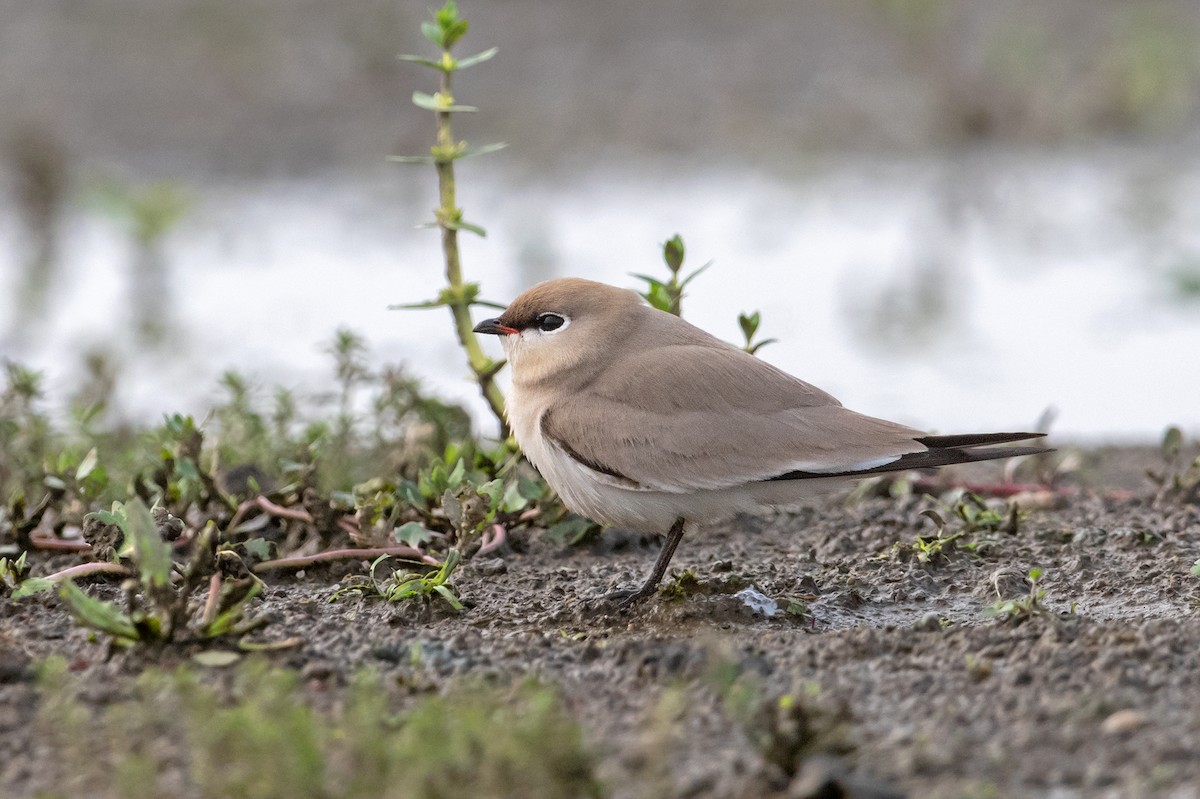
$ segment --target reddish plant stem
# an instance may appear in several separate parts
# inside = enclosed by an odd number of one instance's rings
[[[36,549],[54,551],[85,552],[91,551],[91,546],[84,541],[52,538],[37,536],[31,536],[30,541],[31,545]]]
[[[484,531],[481,537],[481,545],[477,554],[488,554],[503,546],[506,540],[506,529],[503,525],[495,524]]]
[[[47,575],[45,579],[56,583],[80,577],[107,574],[122,576],[132,576],[133,572],[127,567],[119,563],[105,562],[92,562],[78,565]]]
[[[211,576],[208,593],[202,617],[202,624],[206,626],[212,623],[217,614],[221,584],[221,573],[218,571]]]
[[[273,516],[305,522],[310,524],[314,521],[310,513],[304,510],[298,510],[279,505],[260,495],[260,496],[245,501],[240,504],[226,527],[230,531],[238,525],[249,510],[256,507]]]
[[[397,546],[393,547],[363,548],[350,548],[320,552],[312,555],[281,558],[260,563],[253,568],[254,573],[287,569],[298,569],[324,562],[361,558],[373,559],[383,555],[400,556],[414,559],[431,566],[440,566],[441,562],[417,549],[407,546]]]

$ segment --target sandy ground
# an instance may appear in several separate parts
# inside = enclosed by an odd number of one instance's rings
[[[833,500],[809,511],[738,520],[683,541],[672,568],[694,571],[696,582],[678,581],[681,597],[658,596],[625,615],[586,600],[639,579],[653,561],[657,542],[612,531],[590,546],[567,548],[536,532],[518,538],[496,558],[470,562],[454,581],[469,609],[460,615],[355,599],[327,603],[340,574],[328,570],[273,583],[260,609],[274,618],[266,637],[301,636],[303,647],[273,656],[279,664],[302,669],[311,690],[327,698],[343,690],[353,672],[370,665],[398,684],[445,688],[466,675],[505,679],[533,673],[556,682],[601,754],[601,772],[614,796],[1200,797],[1200,691],[1196,690],[1200,645],[1200,578],[1189,572],[1200,553],[1200,507],[1155,499],[1142,471],[1156,462],[1149,450],[1101,450],[1090,453],[1096,484],[1026,516],[1015,532],[975,532],[923,562],[911,543],[934,532],[930,498]],[[56,652],[109,687],[87,695],[102,705],[145,666],[145,660],[123,655],[104,662],[104,649],[72,625],[55,598],[0,602],[0,780],[15,798],[43,789],[38,767],[49,754],[25,734],[39,701],[31,672],[38,659]],[[765,761],[751,726],[731,720],[712,681],[714,663],[755,682],[762,695],[819,694],[813,706],[846,726],[848,740],[806,760],[791,781]],[[1030,569],[1043,569],[1044,613],[1004,624],[985,612],[1000,597],[1026,597]],[[771,618],[754,612],[734,592],[748,585],[780,602],[780,612]],[[663,710],[671,692],[687,700],[668,714]],[[963,528],[947,518],[947,534]]]

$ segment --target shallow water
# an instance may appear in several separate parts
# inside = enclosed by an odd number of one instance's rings
[[[726,339],[738,341],[737,311],[762,311],[761,335],[781,339],[760,352],[765,359],[834,393],[852,408],[937,431],[1028,428],[1049,405],[1058,409],[1054,432],[1072,439],[1148,439],[1172,422],[1200,432],[1200,302],[1173,295],[1168,273],[1200,262],[1200,156],[1109,148],[1067,154],[982,150],[950,159],[841,158],[793,165],[779,174],[723,170],[671,172],[661,161],[645,169],[599,164],[540,177],[506,171],[504,158],[460,171],[460,199],[470,220],[488,227],[489,238],[464,242],[465,271],[483,284],[486,297],[503,303],[538,279],[571,274],[635,287],[631,272],[662,274],[659,244],[678,231],[688,246],[686,269],[716,261],[692,286],[684,307],[688,319]],[[136,344],[127,336],[130,246],[118,226],[91,210],[78,210],[69,218],[52,308],[41,321],[2,341],[5,355],[47,371],[52,397],[76,383],[81,350],[98,346],[118,351],[125,376],[118,397],[131,413],[151,417],[176,409],[201,415],[217,394],[216,377],[230,367],[253,376],[258,383],[319,391],[330,383],[331,365],[321,349],[340,325],[364,334],[372,349],[372,364],[402,360],[432,388],[469,405],[486,424],[443,311],[393,312],[386,305],[434,297],[441,274],[437,234],[413,228],[434,204],[429,174],[383,168],[366,176],[340,174],[312,180],[192,186],[193,210],[168,241],[170,338],[159,350]],[[0,225],[0,290],[12,294],[22,256],[12,213]]]

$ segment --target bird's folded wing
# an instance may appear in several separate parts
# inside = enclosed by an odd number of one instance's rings
[[[926,447],[914,439],[922,432],[845,409],[831,396],[733,348],[665,347],[625,360],[583,388],[552,405],[541,417],[541,432],[567,455],[601,475],[647,490],[678,492],[732,487],[796,471],[842,473],[874,468]]]

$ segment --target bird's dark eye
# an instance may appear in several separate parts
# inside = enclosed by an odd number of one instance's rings
[[[562,327],[566,321],[564,317],[558,314],[552,313],[545,313],[538,316],[536,322],[538,329],[544,332],[548,332],[556,330]]]

